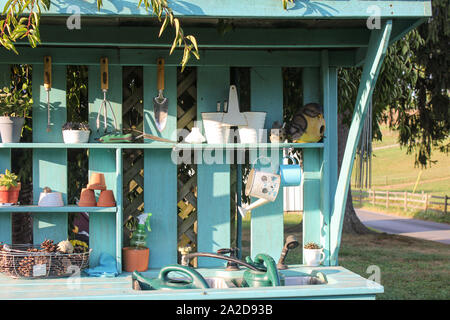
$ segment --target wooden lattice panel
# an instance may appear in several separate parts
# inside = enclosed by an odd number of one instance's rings
[[[178,247],[190,246],[195,252],[197,247],[197,178],[195,165],[182,165],[178,165]],[[193,127],[197,112],[196,101],[197,97],[196,82],[196,69],[190,68],[178,74],[177,83],[177,128],[189,130]],[[195,266],[198,264],[195,258],[191,262]]]
[[[123,158],[123,214],[125,221],[131,216],[136,216],[137,212],[142,212],[144,209],[144,160],[144,155],[143,150],[135,149],[125,149],[122,154]],[[134,128],[142,132],[143,125],[143,80],[142,67],[123,67],[123,101],[122,118],[124,133]],[[125,235],[124,239],[129,239],[129,230],[124,228]]]

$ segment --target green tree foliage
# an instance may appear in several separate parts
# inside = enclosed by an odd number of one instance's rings
[[[449,110],[449,60],[448,49],[450,31],[448,16],[447,0],[432,0],[433,16],[429,22],[410,32],[404,37],[389,47],[381,69],[379,77],[373,93],[373,130],[375,139],[382,139],[379,126],[380,120],[386,120],[387,115],[393,110],[397,112],[397,116],[390,124],[391,128],[399,132],[399,144],[407,148],[407,153],[415,152],[415,163],[425,167],[433,162],[431,158],[433,147],[439,147],[441,151],[448,152],[449,148],[448,138],[450,125]],[[361,68],[340,68],[339,73],[339,111],[344,117],[344,123],[350,123],[362,71]]]

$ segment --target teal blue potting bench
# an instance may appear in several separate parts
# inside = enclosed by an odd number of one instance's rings
[[[251,288],[168,291],[132,291],[130,274],[124,272],[116,278],[81,278],[73,280],[70,287],[65,279],[14,280],[0,274],[0,299],[42,298],[63,299],[153,299],[294,298],[302,299],[373,298],[383,291],[383,287],[339,266],[338,259],[345,203],[356,146],[363,126],[369,100],[388,46],[431,16],[431,2],[423,0],[395,1],[365,1],[353,0],[329,1],[297,0],[285,10],[279,0],[188,0],[170,2],[174,14],[181,18],[184,30],[196,36],[200,46],[201,60],[190,60],[190,66],[197,67],[197,114],[215,110],[217,100],[227,100],[230,81],[230,67],[251,67],[251,111],[267,111],[265,127],[270,128],[274,120],[282,121],[283,103],[282,67],[303,67],[304,103],[317,102],[323,104],[326,129],[324,143],[304,144],[282,144],[278,147],[302,148],[304,153],[304,189],[303,243],[314,241],[325,247],[326,259],[321,267],[292,266],[282,272],[285,276],[308,274],[318,270],[327,275],[327,284],[262,288]],[[177,87],[176,76],[181,54],[167,55],[172,41],[170,31],[158,39],[159,25],[133,0],[105,0],[103,9],[98,12],[95,1],[65,0],[52,0],[50,10],[43,13],[41,27],[42,45],[32,49],[25,42],[18,46],[19,56],[2,48],[0,55],[1,81],[7,81],[10,64],[33,64],[33,143],[0,144],[0,171],[11,167],[11,148],[31,148],[33,152],[33,187],[35,204],[44,186],[63,193],[67,204],[67,148],[89,148],[89,172],[104,172],[107,185],[114,190],[117,206],[113,208],[82,208],[72,205],[50,209],[34,206],[0,207],[0,241],[11,243],[11,212],[33,212],[33,243],[39,243],[48,238],[57,241],[67,238],[67,212],[89,212],[91,258],[90,267],[96,266],[100,253],[105,252],[114,256],[121,271],[122,225],[122,160],[122,150],[126,148],[144,148],[144,188],[145,212],[152,212],[152,230],[147,240],[151,252],[149,276],[155,276],[161,267],[177,262],[177,168],[171,159],[173,148],[193,148],[200,151],[215,147],[207,144],[191,146],[151,141],[137,144],[99,144],[92,139],[98,136],[94,131],[90,143],[79,145],[63,144],[60,127],[66,120],[66,66],[76,64],[89,66],[89,122],[93,128],[103,96],[100,86],[100,57],[109,57],[110,86],[107,96],[119,116],[122,112],[122,66],[136,65],[143,66],[144,84],[144,131],[156,135],[152,99],[156,92],[156,63],[158,56],[166,59],[166,79],[165,94],[170,100],[168,124],[161,137],[176,139],[177,117]],[[198,164],[198,251],[211,252],[230,247],[230,164]],[[337,67],[364,66],[341,172],[337,168]],[[267,253],[277,260],[283,247],[283,197],[279,196],[276,201],[251,211],[251,255]],[[51,91],[52,130],[47,132],[46,93],[43,84],[43,57],[49,55],[53,58],[53,87]],[[198,270],[205,275],[237,276],[239,272],[224,271],[224,261],[200,257]],[[222,36],[218,35],[216,25],[219,18],[232,20],[236,28]],[[66,17],[78,11],[81,15],[81,30],[69,30],[66,26]],[[238,149],[270,149],[272,145],[265,143],[256,145],[230,144],[222,147]],[[2,8],[7,0],[0,0]]]

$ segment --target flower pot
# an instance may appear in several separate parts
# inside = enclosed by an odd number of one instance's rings
[[[113,192],[112,190],[104,190],[102,191],[101,191],[97,204],[98,207],[112,207],[116,206],[116,204]]]
[[[88,189],[97,190],[106,190],[105,178],[103,173],[97,173],[95,172],[91,174],[91,176],[89,180],[89,184],[87,186]]]
[[[325,253],[323,252],[323,248],[319,249],[303,249],[303,253],[305,261],[308,266],[318,266],[324,261],[325,257]]]
[[[132,272],[136,271],[141,272],[148,270],[149,256],[149,248],[126,247],[122,248],[123,265],[123,269],[128,272]]]
[[[0,132],[2,140],[2,143],[16,143],[20,142],[21,133],[25,120],[23,117],[12,117],[2,116],[0,119]]]
[[[0,186],[0,203],[14,204],[18,203],[19,193],[21,189],[21,183],[17,183],[19,184],[15,187],[11,186],[8,190],[5,186]]]
[[[264,131],[265,118],[267,113],[265,112],[245,112],[243,113],[247,120],[248,124],[247,126],[238,126],[238,128],[240,143],[258,143],[267,142],[267,138]]]
[[[42,192],[39,199],[38,206],[45,207],[55,207],[64,206],[63,198],[62,197],[62,193],[58,192],[49,192],[51,193]]]
[[[62,130],[63,139],[64,143],[86,143],[89,141],[90,131],[82,130]]]
[[[83,207],[93,207],[97,206],[94,190],[83,188],[80,195],[80,199],[78,203],[78,206]]]

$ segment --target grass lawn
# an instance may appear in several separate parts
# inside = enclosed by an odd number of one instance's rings
[[[420,300],[431,299],[450,300],[450,246],[445,244],[402,236],[380,233],[372,235],[343,235],[338,264],[366,278],[371,275],[365,272],[370,265],[377,265],[381,271],[381,283],[384,287],[385,293],[377,295],[377,299],[391,299],[395,300],[416,299]],[[297,224],[301,221],[301,215],[285,215],[285,235],[294,234],[300,241],[302,238],[302,231]],[[249,215],[243,221],[243,257],[249,254],[250,239],[249,222]],[[285,260],[289,264],[302,264],[302,252],[299,246],[290,252]],[[280,257],[273,257],[276,261]]]
[[[432,156],[432,160],[437,162],[424,170],[419,167],[414,167],[414,154],[407,155],[405,148],[401,149],[398,145],[398,136],[396,132],[390,130],[386,127],[382,127],[383,141],[374,141],[373,145],[372,172],[372,184],[374,189],[398,191],[407,191],[412,192],[417,179],[420,173],[420,180],[415,192],[419,193],[423,191],[430,194],[442,196],[446,194],[450,196],[450,156],[433,149]],[[352,179],[352,184],[354,183],[354,179]]]

